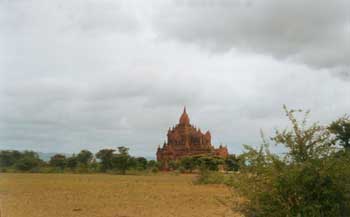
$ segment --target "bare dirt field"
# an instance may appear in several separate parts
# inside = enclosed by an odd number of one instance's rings
[[[196,185],[192,184],[193,176],[185,175],[176,175],[164,174],[145,176],[134,176],[128,175],[124,176],[99,174],[93,175],[69,174],[0,174],[0,206],[1,212],[0,217],[147,217],[192,217],[241,216],[232,212],[230,208],[230,203],[232,195],[228,187],[217,185]]]

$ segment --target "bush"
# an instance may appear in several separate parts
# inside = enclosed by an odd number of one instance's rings
[[[154,160],[150,160],[147,164],[147,169],[152,172],[155,173],[159,172],[161,165],[160,163]]]
[[[239,169],[239,159],[235,156],[237,155],[230,155],[225,159],[224,163],[225,161],[225,169],[228,171],[238,171]]]
[[[224,164],[224,160],[222,158],[218,157],[203,156],[197,159],[198,165],[200,170],[204,170],[217,171],[219,170],[219,165],[223,165]]]
[[[192,173],[192,171],[197,167],[195,158],[191,157],[185,157],[181,159],[179,163],[179,167],[182,169],[179,171],[183,172],[187,172]]]
[[[256,176],[247,174],[243,174],[244,177],[240,176],[234,186],[241,191],[245,191],[243,195],[247,197],[252,202],[246,207],[245,214],[249,216],[268,217],[272,216],[276,217],[293,216],[313,217],[318,216],[330,217],[337,216],[345,216],[346,210],[345,198],[342,188],[332,176],[330,172],[325,171],[313,163],[307,164],[291,166],[287,166],[282,170],[275,174],[271,172],[274,168],[267,169],[266,173],[261,175]],[[269,170],[270,174],[267,173]]]
[[[156,173],[159,172],[159,168],[157,167],[153,167],[151,170],[152,173]]]
[[[30,171],[35,169],[33,168],[39,167],[40,163],[40,160],[35,158],[28,157],[24,157],[17,161],[15,165],[15,168],[20,171]]]
[[[175,170],[179,169],[179,167],[180,165],[178,161],[177,161],[171,160],[173,161],[169,161],[169,169],[171,170]]]
[[[223,173],[214,171],[205,170],[201,170],[199,176],[194,180],[194,184],[225,184],[227,181],[227,179]]]
[[[138,157],[134,158],[135,160],[135,166],[134,166],[137,170],[142,171],[147,169],[147,159],[143,157]]]
[[[257,150],[245,145],[247,151],[240,156],[240,172],[230,177],[229,184],[239,191],[249,201],[243,211],[246,216],[257,217],[283,217],[287,216],[294,217],[346,217],[350,216],[350,168],[349,169],[350,157],[346,150],[338,153],[332,145],[332,137],[327,127],[323,127],[317,124],[307,125],[306,116],[300,124],[294,116],[295,110],[289,110],[285,109],[288,117],[292,124],[292,128],[281,131],[276,130],[276,135],[270,139],[277,145],[283,145],[287,151],[284,156],[279,156],[272,154],[269,150],[269,143],[263,138],[264,144]]]

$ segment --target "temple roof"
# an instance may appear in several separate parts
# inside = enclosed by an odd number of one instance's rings
[[[180,124],[188,125],[190,124],[190,120],[188,115],[186,111],[186,107],[184,107],[184,109],[179,121]]]

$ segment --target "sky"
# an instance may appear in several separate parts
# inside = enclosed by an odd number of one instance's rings
[[[213,145],[226,144],[231,153],[241,153],[243,144],[257,145],[261,143],[260,129],[268,136],[272,136],[275,129],[283,129],[289,125],[282,108],[284,104],[291,108],[311,110],[311,120],[326,124],[350,111],[350,0],[323,0],[313,1],[291,0],[191,0],[126,0],[0,0],[0,149],[13,149],[73,153],[85,148],[94,151],[104,148],[113,148],[123,145],[129,147],[132,155],[154,156],[158,145],[163,143],[166,138],[167,129],[177,123],[185,105],[192,123],[203,130],[211,130]]]

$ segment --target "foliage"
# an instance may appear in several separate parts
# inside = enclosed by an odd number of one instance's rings
[[[191,173],[196,167],[196,162],[194,158],[192,157],[185,157],[181,159],[179,165],[184,171],[187,171]]]
[[[40,167],[41,164],[43,164],[42,160],[40,160],[38,154],[34,152],[30,151],[24,151],[21,155],[19,159],[15,162],[14,166],[17,170],[22,171],[33,171],[37,168]]]
[[[322,216],[327,217],[340,216],[344,217],[349,215],[350,170],[348,165],[349,159],[349,155],[336,153],[334,147],[331,146],[332,140],[330,133],[326,127],[319,126],[317,123],[310,126],[307,125],[307,112],[302,122],[298,122],[295,116],[295,110],[289,110],[285,107],[286,114],[291,122],[292,128],[281,131],[276,130],[276,135],[270,139],[277,145],[283,145],[287,151],[283,157],[278,156],[270,153],[268,144],[265,139],[259,149],[255,149],[249,146],[245,146],[247,151],[240,156],[241,162],[240,172],[232,176],[230,181],[230,185],[234,186],[240,193],[250,201],[246,206],[245,213],[248,216],[261,217],[269,216],[282,217],[286,216],[295,217],[301,216],[306,217]]]
[[[134,157],[135,164],[135,168],[138,170],[145,170],[147,169],[147,165],[148,163],[146,158],[142,157],[136,157],[135,159]]]
[[[105,172],[116,172],[119,174],[124,174],[128,171],[134,174],[139,174],[143,172],[158,172],[160,166],[159,162],[152,160],[148,161],[145,157],[133,157],[129,155],[128,148],[122,146],[117,148],[119,152],[113,149],[103,149],[99,151],[94,156],[89,150],[82,150],[76,155],[74,154],[69,157],[61,154],[57,154],[51,157],[48,163],[46,163],[39,158],[38,154],[32,151],[26,151],[22,152],[14,150],[0,150],[0,172],[25,171],[47,173],[70,172],[84,173]]]
[[[317,123],[312,124],[311,126],[307,126],[307,120],[309,113],[309,111],[306,112],[304,117],[301,123],[298,122],[295,116],[296,111],[297,112],[302,110],[288,110],[285,105],[284,107],[286,114],[292,125],[292,129],[286,129],[280,132],[281,131],[276,130],[276,135],[271,139],[277,144],[282,144],[289,150],[286,156],[290,159],[286,159],[292,162],[299,163],[314,159],[320,159],[329,155],[333,151],[335,151],[331,147],[332,143],[333,143],[329,132],[326,127],[321,126]]]
[[[199,175],[197,179],[194,180],[194,183],[197,184],[225,184],[227,180],[226,179],[224,174],[220,172],[214,171],[205,170],[201,170]]]
[[[91,172],[96,172],[101,171],[100,167],[101,163],[100,165],[96,160],[96,158],[93,158],[92,162],[89,164],[88,171]]]
[[[150,160],[147,165],[147,169],[152,172],[155,173],[159,171],[161,166],[161,165],[158,161],[152,160]]]
[[[24,151],[22,152],[14,150],[2,150],[4,151],[0,151],[0,165],[1,171],[15,170],[24,171],[33,171],[37,168],[44,164],[44,162],[43,161],[39,159],[38,154],[32,151]]]
[[[66,167],[70,169],[70,170],[74,170],[76,169],[78,164],[78,160],[76,156],[73,154],[73,156],[67,158],[66,161]]]
[[[347,150],[350,150],[350,119],[348,115],[346,115],[342,117],[333,122],[332,122],[328,128],[329,130],[335,137],[336,142]]]
[[[198,158],[197,161],[199,163],[197,163],[200,169],[200,170],[204,170],[217,171],[219,170],[219,165],[223,165],[224,163],[224,162],[223,158],[219,157],[201,156],[203,157]]]
[[[13,151],[9,150],[2,150],[4,151],[0,151],[0,167],[3,168],[8,168],[14,165],[18,159],[22,158],[22,153],[18,151],[14,150]]]
[[[224,162],[225,164],[225,169],[228,171],[238,171],[239,169],[239,158],[235,155],[231,154],[233,155],[230,155],[226,158]]]
[[[103,149],[96,153],[96,158],[100,160],[101,164],[101,171],[105,172],[106,171],[112,169],[113,164],[112,166],[113,153],[116,151],[113,149]]]
[[[179,172],[187,172],[192,173],[195,169],[196,171],[201,170],[218,171],[220,165],[224,165],[226,161],[223,158],[214,156],[198,155],[196,156],[189,156],[181,158],[179,161],[170,161],[169,165],[171,169],[177,169],[181,171]]]
[[[82,167],[87,167],[90,162],[91,164],[92,158],[93,160],[93,155],[90,151],[86,150],[81,150],[76,157],[79,164],[81,164]]]
[[[178,161],[172,160],[170,161],[169,162],[169,169],[173,171],[174,171],[178,170],[180,166],[180,162]]]
[[[49,164],[50,166],[58,168],[62,170],[65,168],[66,164],[66,157],[63,155],[61,154],[57,154],[53,156],[50,159]]]
[[[122,174],[126,174],[127,169],[129,169],[132,165],[132,160],[128,152],[129,149],[123,146],[119,147],[118,148],[118,153],[113,155],[112,162],[113,168],[120,172]]]

